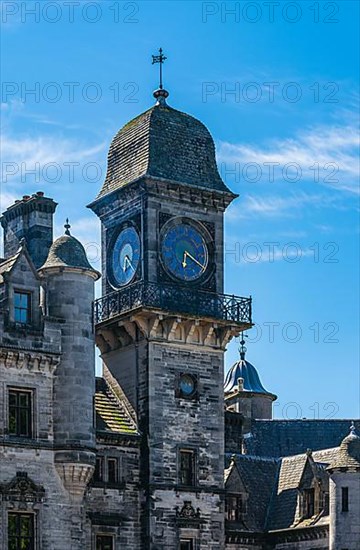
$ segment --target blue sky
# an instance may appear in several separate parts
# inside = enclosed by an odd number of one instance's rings
[[[275,411],[277,417],[359,417],[359,232],[358,141],[359,5],[358,1],[324,2],[275,2],[272,9],[267,2],[105,2],[2,2],[2,153],[1,210],[23,195],[42,189],[60,203],[56,215],[56,235],[61,233],[65,217],[70,217],[73,233],[82,240],[95,267],[99,267],[99,226],[96,218],[86,207],[100,189],[106,166],[107,149],[114,134],[127,121],[153,104],[152,91],[157,85],[157,68],[151,65],[151,55],[162,45],[168,58],[164,70],[166,87],[170,91],[169,104],[202,120],[209,128],[216,143],[219,168],[228,185],[241,196],[230,206],[226,218],[226,292],[253,296],[255,328],[249,333],[247,358],[258,368],[264,385],[279,396]],[[238,357],[237,342],[232,342],[226,355],[227,368]]]

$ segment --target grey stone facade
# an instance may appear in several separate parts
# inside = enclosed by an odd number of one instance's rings
[[[34,530],[30,550],[358,550],[360,546],[360,455],[359,420],[348,435],[350,420],[273,421],[271,405],[276,396],[264,389],[255,368],[243,358],[233,366],[224,391],[224,356],[229,340],[251,326],[251,306],[248,299],[223,295],[223,219],[226,208],[235,197],[222,182],[216,167],[214,145],[208,130],[199,121],[166,105],[162,97],[157,105],[121,129],[110,147],[107,177],[99,196],[90,206],[102,222],[102,297],[93,304],[94,284],[99,275],[90,265],[80,242],[71,235],[67,224],[65,234],[53,242],[52,231],[55,202],[40,193],[24,198],[5,211],[1,222],[5,232],[5,258],[0,261],[0,548],[8,549],[16,525],[29,521]],[[161,242],[168,227],[181,221],[199,229],[207,246],[208,262],[200,277],[190,282],[177,280],[167,269],[161,255]],[[129,226],[137,232],[141,246],[140,262],[128,283],[117,287],[112,276],[113,247],[120,233]],[[95,378],[95,343],[103,359],[103,377]],[[127,243],[123,272],[131,262],[131,246]]]

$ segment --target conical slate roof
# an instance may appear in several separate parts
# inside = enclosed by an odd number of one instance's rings
[[[243,390],[245,391],[257,393],[273,395],[265,389],[260,380],[259,374],[253,365],[243,358],[242,358],[231,367],[226,376],[224,386],[224,393],[230,393],[238,388],[238,382],[239,378],[243,378]]]
[[[328,468],[330,470],[341,468],[353,468],[360,469],[360,438],[356,431],[354,424],[353,423],[350,429],[350,434],[343,439],[337,452],[335,459],[331,463]]]
[[[99,195],[101,197],[132,182],[141,177],[146,176],[184,183],[193,186],[230,193],[220,176],[216,164],[214,143],[210,133],[202,123],[193,117],[170,107],[163,100],[126,124],[116,135],[111,143],[108,155],[108,164],[106,178]]]
[[[39,272],[51,268],[78,268],[91,272],[99,278],[100,274],[92,267],[87,258],[85,250],[81,242],[71,235],[69,231],[69,225],[66,225],[67,228],[66,233],[54,241],[50,248],[46,262],[40,269]]]

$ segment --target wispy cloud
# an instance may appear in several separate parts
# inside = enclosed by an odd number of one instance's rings
[[[316,193],[304,193],[292,193],[288,195],[265,195],[245,195],[240,203],[230,207],[228,213],[229,221],[256,217],[260,216],[269,218],[280,217],[294,217],[301,216],[304,208],[309,207],[318,209],[335,207],[339,209],[344,209],[345,207],[334,194]]]
[[[354,194],[359,194],[359,162],[358,158],[359,142],[359,135],[357,127],[357,119],[353,114],[352,121],[348,119],[344,125],[336,124],[325,126],[319,126],[299,131],[293,138],[275,139],[261,146],[249,144],[233,144],[225,142],[220,143],[218,149],[218,158],[221,166],[226,170],[230,170],[237,166],[240,174],[244,177],[243,167],[248,163],[255,163],[261,167],[261,182],[283,182],[288,184],[294,176],[298,175],[299,179],[293,181],[310,182]],[[269,167],[268,163],[272,164],[273,168]],[[289,165],[288,172],[284,172]],[[300,171],[296,166],[300,167]]]

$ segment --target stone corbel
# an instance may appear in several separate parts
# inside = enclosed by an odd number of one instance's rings
[[[168,319],[164,322],[166,330],[167,338],[169,340],[174,340],[175,338],[175,333],[177,328],[180,323],[181,325],[181,319],[180,317],[176,317],[174,318],[170,318]]]
[[[120,322],[118,327],[122,327],[126,332],[130,338],[132,342],[132,343],[136,342],[137,336],[136,325],[134,322],[128,321],[124,321],[126,322]]]
[[[194,319],[196,320],[191,320],[186,323],[185,326],[185,342],[187,343],[192,341],[195,330],[199,327],[200,323],[198,319]]]
[[[108,346],[109,346],[110,350],[115,350],[118,346],[118,339],[112,330],[102,329],[99,331],[98,335],[101,336]]]

